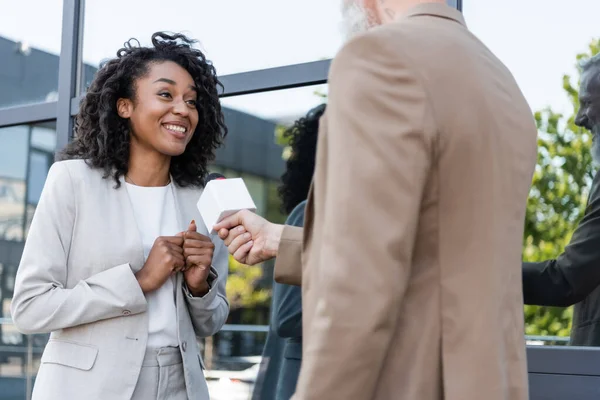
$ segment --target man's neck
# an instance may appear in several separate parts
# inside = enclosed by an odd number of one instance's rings
[[[383,24],[395,21],[400,16],[406,14],[409,10],[418,5],[421,4],[431,3],[446,4],[446,0],[377,0],[376,6],[379,19]]]

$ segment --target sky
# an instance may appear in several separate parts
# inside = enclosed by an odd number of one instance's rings
[[[200,46],[214,63],[220,75],[329,58],[333,57],[341,45],[339,0],[311,0],[293,1],[271,0],[144,0],[86,0],[83,53],[84,62],[96,65],[102,60],[113,56],[126,40],[132,37],[138,38],[142,44],[149,44],[151,33],[161,30],[183,32],[200,41]],[[549,106],[561,112],[571,112],[570,106],[562,90],[562,74],[575,72],[575,55],[585,50],[592,39],[600,36],[600,0],[463,0],[463,11],[469,27],[512,71],[533,110]],[[26,41],[30,46],[58,54],[60,47],[62,0],[0,0],[0,35],[10,39]],[[250,95],[224,99],[224,105],[268,119],[285,120],[302,114],[320,102],[314,91],[326,92],[326,86],[321,86]]]

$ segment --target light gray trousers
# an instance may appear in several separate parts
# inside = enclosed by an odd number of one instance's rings
[[[188,400],[185,383],[183,365],[179,347],[165,347],[157,349],[147,349],[142,366],[142,368],[131,400]]]

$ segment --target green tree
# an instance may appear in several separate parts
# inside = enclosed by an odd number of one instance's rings
[[[540,261],[554,258],[560,254],[568,243],[575,228],[583,215],[591,181],[594,173],[590,149],[591,145],[591,134],[574,124],[575,113],[579,109],[578,92],[580,81],[580,62],[600,52],[600,41],[592,40],[587,51],[576,56],[578,72],[575,82],[570,75],[563,75],[563,87],[574,111],[571,115],[565,116],[548,108],[535,112],[535,118],[539,132],[538,145],[538,157],[527,207],[524,241],[524,260],[529,261]],[[572,307],[565,308],[525,306],[526,335],[537,335],[569,336],[572,322]]]

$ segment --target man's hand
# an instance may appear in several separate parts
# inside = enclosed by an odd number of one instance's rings
[[[254,265],[273,258],[277,255],[279,244],[283,230],[283,225],[274,224],[269,222],[263,218],[247,210],[243,210],[227,218],[215,225],[215,229],[228,248],[230,252],[238,262],[249,265]]]

